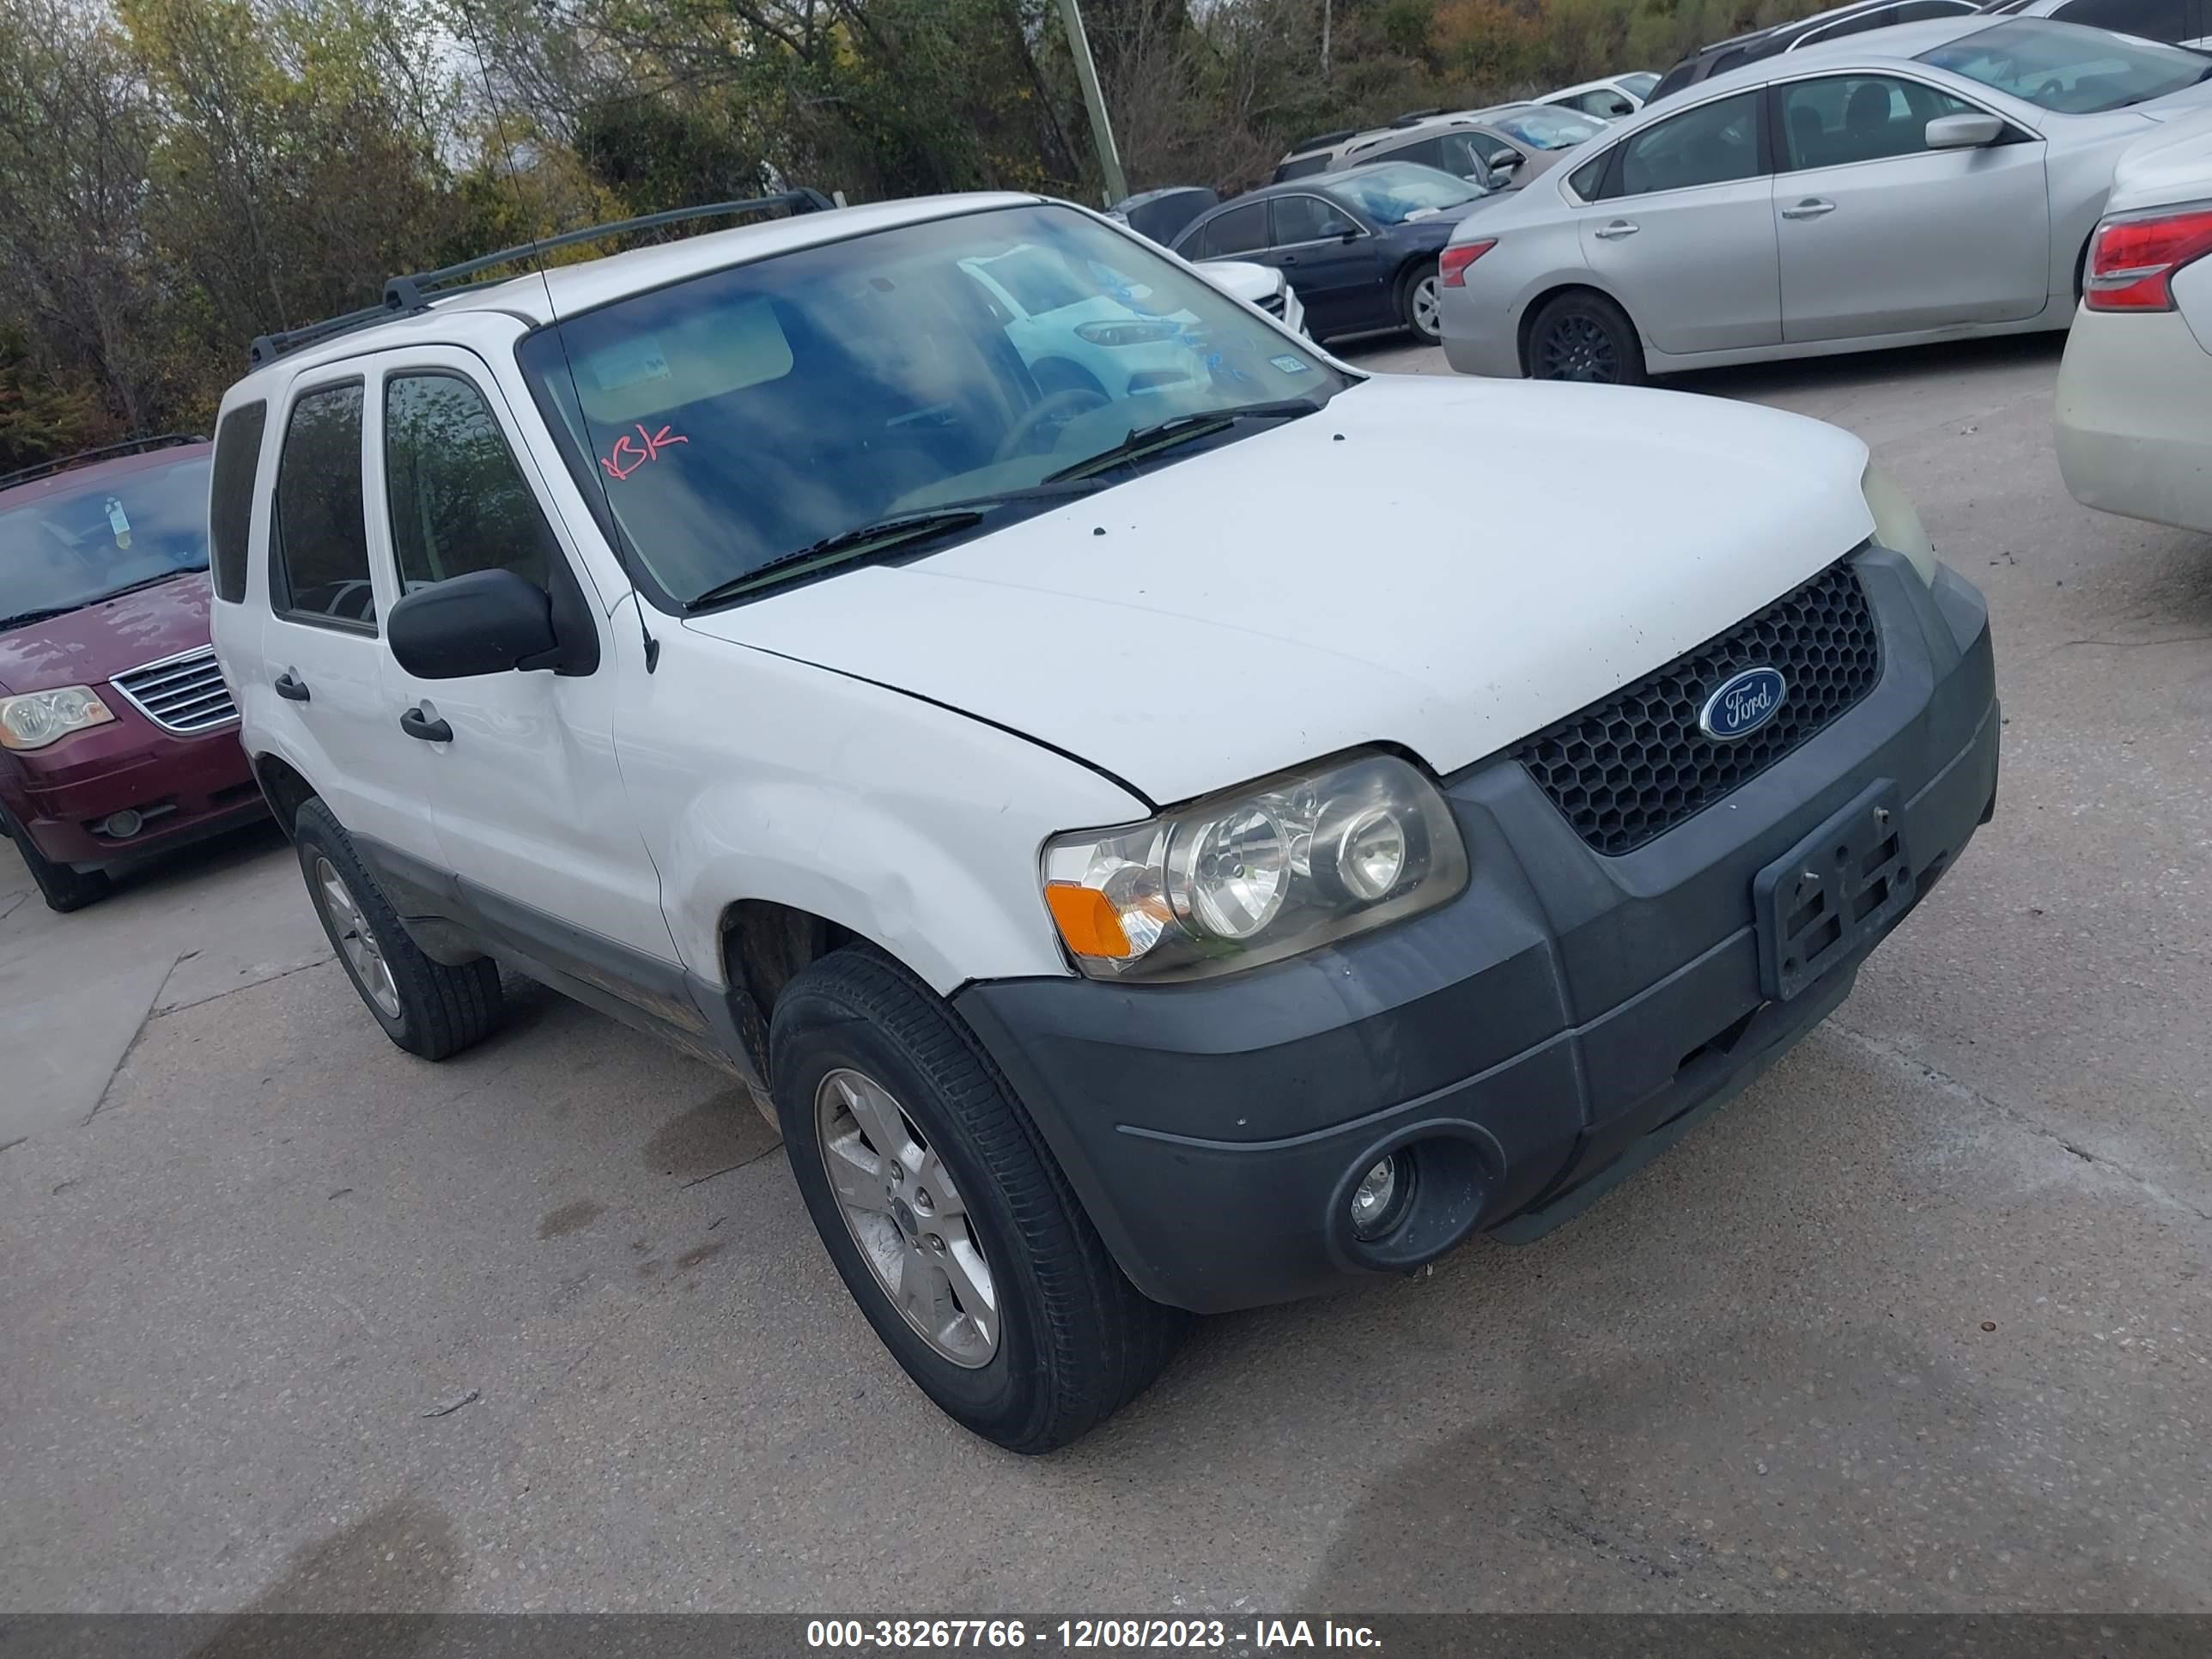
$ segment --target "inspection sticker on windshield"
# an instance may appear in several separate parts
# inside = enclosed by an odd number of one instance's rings
[[[662,350],[653,338],[647,337],[612,345],[588,355],[585,362],[599,391],[611,392],[645,382],[668,380],[671,371]]]
[[[1310,372],[1312,365],[1297,355],[1285,353],[1270,358],[1272,365],[1285,373],[1295,374]]]
[[[120,500],[111,496],[106,502],[106,512],[116,546],[119,549],[128,549],[131,545],[131,525]]]

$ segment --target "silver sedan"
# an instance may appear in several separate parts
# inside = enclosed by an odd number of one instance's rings
[[[2212,104],[2212,62],[2189,52],[2064,22],[1975,15],[1874,31],[1746,66],[1620,121],[1567,165],[1465,218],[1442,257],[1440,297],[1444,349],[1455,369],[1487,375],[1627,382],[1688,368],[2068,326],[2079,294],[2081,261],[2121,152],[2163,119]]]

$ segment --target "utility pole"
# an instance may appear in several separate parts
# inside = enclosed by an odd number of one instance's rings
[[[1084,94],[1106,189],[1107,206],[1121,200],[1129,193],[1077,0],[1059,0],[1073,60]]]
[[[1330,46],[1332,9],[1332,0],[1322,0],[1320,62],[1321,72],[1325,81],[1328,76],[1330,66]]]

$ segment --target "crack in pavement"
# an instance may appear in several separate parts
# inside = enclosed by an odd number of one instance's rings
[[[2094,638],[2070,640],[2053,647],[2053,651],[2083,646],[2092,646],[2129,648],[2212,641],[2212,634],[2194,635],[2130,641]]]
[[[154,1018],[154,1009],[182,956],[173,955],[171,962],[141,1014],[130,1039],[110,1069],[91,1109],[82,1121],[80,1127],[88,1126],[98,1115],[112,1088],[114,1080],[128,1060]]]
[[[1931,1065],[1894,1043],[1831,1018],[1827,1024],[1871,1054],[1894,1068],[1909,1071],[1954,1096],[1978,1103],[2079,1159],[2126,1180],[2160,1205],[2175,1208],[2199,1220],[2212,1222],[2212,1212],[2164,1188],[2134,1170],[2087,1148],[2040,1123],[2033,1115]]]
[[[333,962],[337,958],[327,954],[308,961],[298,963],[264,975],[191,1000],[163,1006],[157,993],[150,1018],[163,1018],[232,996]],[[172,963],[172,976],[178,963]],[[166,975],[162,988],[166,989],[167,980]]]

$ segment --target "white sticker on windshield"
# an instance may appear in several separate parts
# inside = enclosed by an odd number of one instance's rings
[[[119,548],[127,549],[131,544],[131,525],[119,498],[110,496],[106,502],[106,511],[116,545]]]
[[[1310,372],[1311,366],[1307,361],[1297,356],[1287,353],[1273,356],[1270,361],[1274,367],[1285,373],[1294,374]]]
[[[659,346],[650,336],[619,343],[592,354],[586,359],[586,365],[599,391],[613,392],[648,381],[668,380],[671,371]]]

